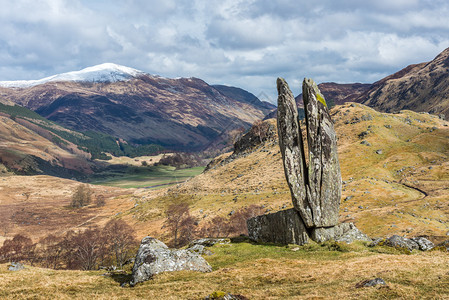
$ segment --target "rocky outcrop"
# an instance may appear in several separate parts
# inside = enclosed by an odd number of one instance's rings
[[[416,250],[426,251],[431,249],[435,247],[433,243],[427,239],[423,237],[418,237],[408,238],[396,235],[394,235],[386,239],[380,238],[375,240],[368,246],[372,247],[380,245],[378,246],[387,246],[392,247],[398,249],[405,249],[409,251]]]
[[[279,77],[277,83],[278,95],[278,128],[279,144],[282,155],[285,175],[291,194],[294,209],[286,210],[272,214],[255,217],[247,221],[249,236],[256,241],[287,244],[292,243],[301,245],[307,243],[309,238],[317,242],[322,242],[333,239],[348,242],[359,240],[370,241],[369,237],[360,232],[353,224],[338,224],[339,209],[342,185],[340,167],[337,152],[337,138],[325,99],[312,79],[303,79],[303,98],[304,102],[306,134],[308,150],[305,148],[295,99],[286,81]],[[306,161],[306,150],[308,155],[308,161]]]
[[[330,240],[334,240],[340,242],[352,243],[354,241],[366,241],[370,242],[373,240],[363,233],[352,223],[340,223],[335,226],[329,227],[321,227],[313,228],[310,233],[311,239],[317,242],[322,242]]]
[[[192,270],[190,271],[209,272],[213,270],[204,258],[194,251],[187,249],[177,250],[179,249],[170,249],[162,242],[154,238],[146,236],[142,241],[135,259],[135,262],[132,271],[132,278],[129,285],[133,286],[149,279],[154,275],[164,272],[171,271]]]
[[[309,165],[305,158],[305,149],[301,132],[295,100],[285,80],[279,78],[277,82],[279,96],[278,101],[278,120],[279,142],[284,164],[285,175],[292,195],[292,199],[295,209],[298,210],[306,226],[310,228],[317,227],[330,227],[338,224],[338,215],[341,193],[341,175],[337,152],[336,136],[325,100],[314,82],[310,79],[305,79],[303,83],[303,96],[306,113],[306,125]]]
[[[302,245],[308,242],[309,238],[304,224],[298,212],[294,209],[290,209],[284,210],[272,214],[262,215],[252,218],[247,221],[249,236],[252,240],[263,243],[294,244]]]

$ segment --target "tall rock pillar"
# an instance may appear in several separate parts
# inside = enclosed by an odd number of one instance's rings
[[[306,117],[305,122],[305,128],[307,147],[304,142],[299,120],[295,99],[286,81],[279,77],[277,81],[278,99],[278,113],[277,117],[280,149],[282,154],[285,175],[291,194],[294,210],[279,212],[275,214],[258,216],[247,221],[250,237],[265,242],[278,242],[303,244],[307,242],[309,238],[318,242],[333,239],[345,233],[349,227],[338,223],[339,209],[341,194],[341,174],[337,151],[337,138],[325,99],[312,79],[303,79],[303,97]]]

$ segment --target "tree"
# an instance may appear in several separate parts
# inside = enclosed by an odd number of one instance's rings
[[[216,216],[210,220],[203,228],[202,230],[202,234],[203,236],[212,237],[226,237],[229,235],[230,231],[230,227],[229,220],[221,216]]]
[[[51,234],[39,240],[39,246],[37,254],[42,265],[46,268],[51,268],[56,269],[60,267],[62,262],[61,259],[65,251],[67,251],[66,247],[64,246],[66,242],[63,238],[52,234]]]
[[[132,250],[137,246],[137,242],[134,235],[133,230],[127,223],[122,220],[117,220],[113,219],[108,222],[103,229],[103,235],[105,238],[105,243],[108,253],[110,253],[114,256],[116,265],[122,267],[125,263],[132,255]]]
[[[187,242],[193,237],[195,233],[195,229],[196,219],[190,215],[189,205],[188,202],[182,202],[183,197],[175,196],[171,204],[169,204],[165,212],[167,218],[163,224],[170,230],[173,235],[173,246],[177,247],[181,246]],[[181,236],[186,235],[188,236]]]
[[[97,207],[101,207],[105,205],[106,204],[105,197],[104,195],[98,195],[96,198],[96,199],[95,203]]]
[[[229,221],[230,225],[230,232],[235,235],[246,234],[248,234],[247,223],[246,223],[248,219],[263,214],[263,210],[262,206],[258,206],[253,204],[247,207],[243,207],[238,210],[231,216]]]
[[[73,194],[70,206],[76,208],[80,208],[89,204],[90,204],[92,197],[92,193],[93,193],[89,186],[86,184],[81,184],[83,185],[78,185]]]
[[[35,245],[30,238],[21,234],[17,234],[10,240],[5,240],[2,247],[0,249],[0,261],[6,262],[10,261],[29,261],[32,263],[34,260],[34,253]]]
[[[101,251],[105,241],[99,229],[95,227],[87,229],[83,232],[73,233],[74,232],[69,232],[66,237],[69,241],[66,246],[67,246],[69,250],[66,254],[67,267],[72,269],[76,269],[80,268],[84,270],[92,270],[97,267],[98,261],[101,255]]]

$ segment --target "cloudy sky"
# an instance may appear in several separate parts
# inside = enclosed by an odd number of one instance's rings
[[[279,76],[285,77],[296,94],[304,77],[312,77],[318,82],[358,82],[371,83],[410,64],[431,60],[440,52],[449,46],[449,1],[443,0],[210,0],[125,0],[118,1],[93,0],[0,0],[0,80],[37,79],[59,73],[71,71],[106,62],[112,62],[167,77],[198,77],[211,84],[225,84],[241,87],[257,95],[265,92],[273,101],[275,97],[275,79]]]

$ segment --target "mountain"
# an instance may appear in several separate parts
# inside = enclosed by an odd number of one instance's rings
[[[361,102],[357,99],[370,88],[371,84],[354,83],[344,84],[340,84],[332,82],[326,83],[321,83],[317,85],[324,96],[329,106],[332,107],[336,105],[341,105],[347,102]],[[300,118],[304,118],[303,106],[302,93],[295,97],[296,102],[299,109],[298,112]],[[264,119],[276,118],[277,110],[268,114]]]
[[[222,93],[199,78],[183,78],[171,79],[152,75],[133,69],[113,64],[103,64],[79,71],[56,75],[36,81],[0,82],[0,102],[12,102],[35,111],[46,118],[69,128],[79,131],[94,131],[108,134],[136,144],[158,144],[174,150],[200,150],[223,138],[231,130],[242,127],[247,128],[255,121],[262,118],[272,109],[265,104],[256,102],[252,103],[241,98],[235,99]]]
[[[77,71],[69,72],[55,75],[38,80],[1,81],[0,83],[0,87],[13,88],[27,88],[51,82],[69,81],[82,82],[110,82],[125,81],[133,78],[137,76],[145,74],[144,72],[131,68],[111,63],[105,63]]]
[[[216,89],[226,96],[236,100],[243,103],[247,103],[255,106],[259,108],[264,111],[271,111],[277,108],[276,106],[266,101],[262,101],[257,97],[253,94],[247,91],[240,88],[230,86],[222,85],[211,85]]]
[[[433,60],[429,62],[411,65],[374,83],[371,88],[357,99],[356,101],[385,112],[395,112],[403,109],[407,109],[419,112],[426,112],[434,114],[442,114],[449,119],[449,48],[447,48]]]
[[[26,108],[14,107],[9,107],[5,105],[0,105],[0,173],[11,173],[28,175],[33,174],[44,174],[68,178],[84,176],[93,172],[95,166],[91,159],[91,154],[82,150],[75,144],[63,137],[71,135],[81,135],[81,134],[70,131],[45,119],[30,111],[26,117],[23,112]]]

